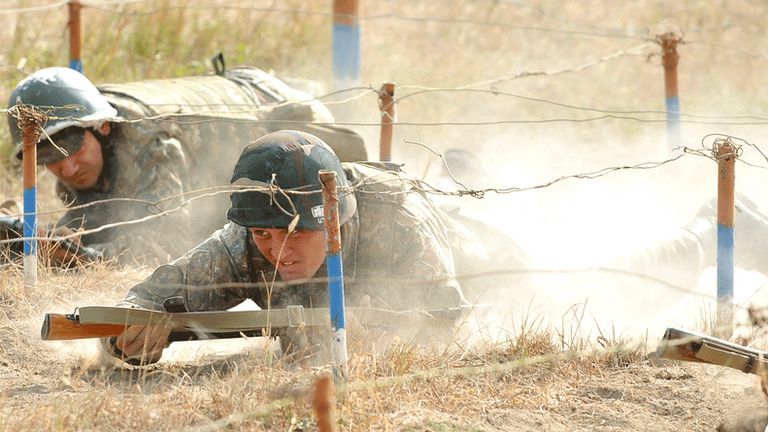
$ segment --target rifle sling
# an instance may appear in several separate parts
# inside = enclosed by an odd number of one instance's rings
[[[269,328],[278,328],[312,326],[330,326],[330,312],[328,308],[305,308],[301,306],[289,306],[285,309],[241,311],[193,312],[171,313],[133,308],[94,306],[77,308],[75,315],[81,324],[94,324],[151,325],[163,323],[172,323],[175,327],[193,330],[203,330],[210,333]],[[435,318],[424,313],[414,312],[399,312],[370,308],[346,308],[347,312],[352,315],[364,326],[403,327],[412,327],[419,326],[438,327],[453,326],[453,320]]]
[[[754,373],[755,363],[756,358],[733,351],[725,350],[712,344],[708,341],[704,341],[700,349],[696,352],[695,356],[703,361],[709,363],[733,368],[741,371],[745,373]]]

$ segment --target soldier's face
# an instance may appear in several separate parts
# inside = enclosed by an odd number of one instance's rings
[[[68,157],[59,161],[46,165],[46,168],[63,182],[76,189],[87,189],[95,186],[101,173],[104,164],[101,146],[99,142],[90,130],[86,130],[83,136],[83,143],[79,150]]]
[[[325,260],[325,235],[323,231],[297,230],[289,234],[287,229],[249,228],[252,240],[262,254],[271,264],[275,266],[282,279],[286,281],[312,278]]]

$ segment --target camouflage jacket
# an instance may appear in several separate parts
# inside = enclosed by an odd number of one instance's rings
[[[370,296],[371,306],[405,310],[417,308],[436,308],[455,307],[466,303],[455,276],[453,251],[450,245],[451,223],[442,211],[423,195],[410,187],[398,174],[361,163],[344,163],[345,173],[355,187],[358,206],[356,214],[342,229],[344,274],[348,304],[357,304],[364,295]],[[328,304],[326,284],[321,281],[292,284],[281,283],[279,275],[253,244],[246,228],[229,223],[202,243],[169,265],[161,266],[148,278],[132,288],[121,305],[167,311],[170,298],[174,304],[183,303],[188,311],[225,310],[249,298],[261,307],[281,308],[290,305],[321,307]],[[314,277],[324,278],[327,270],[322,266]]]
[[[231,170],[241,151],[249,142],[276,128],[303,129],[322,138],[345,160],[365,160],[365,149],[361,138],[352,131],[326,124],[334,120],[329,111],[317,101],[298,103],[312,98],[286,85],[272,76],[254,68],[231,69],[223,76],[207,76],[101,85],[99,90],[117,110],[119,118],[114,122],[108,143],[104,149],[105,167],[97,185],[89,190],[75,190],[60,182],[56,186],[61,199],[72,206],[89,206],[70,210],[57,223],[71,228],[93,229],[117,222],[134,221],[167,211],[163,216],[97,232],[83,237],[84,244],[103,249],[106,257],[120,257],[124,261],[140,258],[156,258],[166,261],[188,250],[226,222],[224,210],[228,202],[228,193],[222,193],[202,199],[201,189],[228,185]],[[127,198],[131,200],[98,202],[115,198]]]

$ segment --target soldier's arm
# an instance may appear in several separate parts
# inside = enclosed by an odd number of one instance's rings
[[[233,224],[229,224],[205,241],[178,259],[155,270],[151,276],[130,289],[127,295],[118,305],[126,307],[134,307],[171,312],[214,310],[225,310],[242,302],[248,295],[245,255],[239,252],[245,250],[246,235],[244,229]],[[163,350],[167,345],[167,339],[172,329],[166,326],[130,326],[120,337],[104,339],[102,344],[108,353],[131,364],[149,364],[159,360]]]
[[[466,301],[456,278],[453,254],[447,238],[446,227],[436,213],[438,210],[427,199],[416,193],[409,193],[406,197],[401,207],[396,213],[392,238],[380,240],[392,242],[392,261],[387,278],[373,284],[372,292],[367,293],[374,299],[380,298],[384,306],[401,310],[418,308],[429,309],[453,308],[465,305]]]

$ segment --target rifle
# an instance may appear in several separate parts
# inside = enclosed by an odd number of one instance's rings
[[[768,352],[756,350],[713,337],[689,331],[668,327],[656,352],[659,357],[674,360],[678,360],[718,365],[734,368],[746,373],[759,374],[758,370],[768,366]]]
[[[175,329],[171,334],[170,341],[178,341],[200,339],[276,335],[276,330],[284,328],[299,328],[330,325],[330,312],[328,308],[305,308],[301,306],[289,306],[283,309],[236,311],[186,312],[166,312],[135,308],[95,306],[77,308],[72,314],[46,313],[41,330],[41,338],[45,341],[96,338],[119,336],[130,325],[155,325],[163,323],[171,324]],[[428,314],[419,312],[400,312],[371,308],[347,308],[347,311],[355,315],[363,326],[385,326],[408,328],[452,326],[454,322],[449,313],[462,312],[458,309],[442,311],[447,314],[439,317],[432,313]]]
[[[96,249],[81,245],[70,239],[50,240],[54,245],[51,255],[57,262],[68,265],[73,263],[98,261],[102,259],[102,253]],[[23,222],[20,218],[0,213],[0,240],[15,240],[10,242],[10,251],[12,256],[19,256],[23,254]]]

